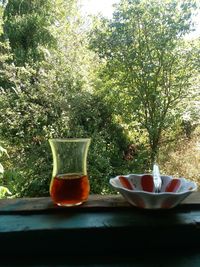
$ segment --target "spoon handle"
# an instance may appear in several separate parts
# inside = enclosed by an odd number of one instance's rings
[[[162,182],[159,169],[158,165],[155,163],[154,162],[153,169],[153,175],[154,187],[155,187],[154,191],[157,193],[159,193],[161,189]]]

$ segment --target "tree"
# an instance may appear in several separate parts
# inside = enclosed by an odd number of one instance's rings
[[[181,1],[169,0],[161,1],[155,0],[151,1],[145,0],[122,0],[116,9],[113,19],[109,20],[102,19],[97,21],[94,25],[91,35],[92,39],[91,44],[91,48],[104,60],[105,64],[101,74],[107,86],[107,93],[118,95],[117,107],[117,111],[127,123],[133,122],[137,125],[146,130],[149,143],[151,149],[150,162],[154,162],[157,157],[162,134],[173,122],[178,114],[178,106],[181,101],[188,96],[194,69],[192,63],[194,51],[191,46],[186,45],[183,37],[192,30],[192,15],[196,7],[195,1]]]
[[[0,80],[1,95],[0,100],[0,137],[5,143],[10,156],[9,162],[4,162],[6,171],[3,175],[10,181],[9,188],[15,196],[43,196],[48,194],[52,168],[52,156],[48,142],[48,138],[77,137],[92,137],[92,141],[89,158],[90,162],[90,175],[92,179],[91,188],[93,192],[98,193],[104,190],[104,186],[110,188],[107,181],[113,170],[112,164],[116,166],[119,155],[118,151],[125,139],[123,131],[112,123],[112,114],[109,107],[93,92],[93,85],[95,81],[95,74],[98,63],[96,55],[88,49],[88,43],[82,21],[78,12],[76,1],[57,0],[53,1],[15,1],[11,0],[7,3],[4,19],[4,40],[10,41],[11,48],[7,47],[7,57],[3,56]],[[28,24],[38,23],[40,15],[42,23],[50,10],[54,11],[46,18],[49,23],[45,29],[56,42],[49,38],[50,43],[48,45],[48,38],[44,40],[41,34],[44,29],[44,23],[38,24],[30,40],[24,44],[24,40],[28,39]],[[114,139],[111,134],[117,132],[118,136]],[[49,2],[48,12],[44,11]],[[35,8],[37,4],[41,4],[40,8]]]
[[[48,48],[55,45],[56,41],[51,33],[49,29],[52,23],[53,5],[52,7],[51,1],[47,0],[46,1],[40,0],[27,1],[27,0],[22,1],[20,0],[9,0],[5,8],[4,15],[4,35],[9,41],[12,51],[14,54],[15,63],[18,65],[23,65],[26,63],[32,63],[38,60],[42,60],[44,57],[44,52],[42,48]]]
[[[12,173],[11,177],[21,176],[15,183],[14,193],[21,195],[43,195],[48,193],[48,181],[51,175],[51,154],[47,140],[51,137],[67,135],[68,131],[68,124],[71,111],[70,108],[70,99],[76,96],[77,93],[81,94],[82,88],[86,87],[87,79],[86,72],[83,74],[76,70],[84,69],[82,58],[87,53],[86,48],[81,41],[83,37],[78,29],[81,27],[81,22],[77,20],[77,16],[76,1],[63,1],[59,0],[51,1],[15,1],[9,0],[6,6],[4,16],[4,31],[1,39],[8,41],[3,43],[10,43],[10,47],[4,45],[0,51],[0,62],[1,66],[0,87],[1,91],[0,102],[0,134],[1,138],[6,144],[10,157],[10,167],[14,169],[16,176]],[[82,53],[81,59],[76,51],[80,49]],[[88,61],[84,60],[86,69]],[[29,33],[32,28],[33,32]]]

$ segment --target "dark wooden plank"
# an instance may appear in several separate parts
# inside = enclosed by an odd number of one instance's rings
[[[0,201],[0,243],[2,244],[0,252],[1,262],[3,258],[9,261],[12,254],[12,259],[23,259],[25,255],[34,259],[39,257],[44,257],[44,262],[51,257],[56,258],[58,262],[62,256],[64,257],[63,266],[69,266],[70,258],[72,266],[79,266],[78,258],[84,257],[88,258],[91,254],[94,261],[83,261],[84,266],[98,266],[98,259],[116,257],[110,266],[147,266],[148,262],[153,266],[198,266],[200,255],[192,255],[188,261],[182,261],[181,254],[177,255],[174,253],[173,261],[165,257],[172,252],[177,252],[177,248],[182,250],[185,257],[187,251],[200,251],[200,208],[193,209],[188,207],[191,205],[199,207],[199,203],[195,199],[188,201],[179,206],[187,208],[177,208],[169,210],[159,211],[144,210],[131,207],[120,195],[108,196],[102,196],[92,195],[85,204],[76,209],[55,207],[50,198],[37,198],[5,200]],[[153,256],[152,261],[147,261],[147,254],[155,253],[156,250],[158,254],[157,260],[163,260],[164,265],[157,264]],[[109,261],[104,260],[100,266],[109,266]],[[165,256],[159,255],[165,251]],[[24,266],[29,266],[26,260]],[[137,255],[142,255],[138,259]],[[141,261],[142,265],[138,265]],[[176,265],[172,265],[175,261]],[[188,265],[183,265],[187,262]]]
[[[0,252],[0,257],[5,256],[8,251],[10,255],[18,255],[22,257],[24,255],[46,255],[46,256],[55,254],[68,256],[85,255],[117,255],[130,255],[134,251],[137,255],[137,251],[146,251],[159,248],[165,249],[175,250],[179,248],[183,249],[200,248],[200,211],[185,212],[181,211],[171,210],[164,212],[145,212],[141,210],[122,209],[111,211],[91,211],[83,208],[82,211],[74,212],[64,210],[58,213],[54,212],[50,213],[22,214],[9,214],[0,216],[0,243],[2,244]]]
[[[10,213],[25,212],[39,212],[58,211],[63,209],[80,210],[84,209],[91,210],[111,209],[120,208],[129,208],[136,209],[128,203],[121,195],[90,195],[88,201],[80,206],[70,208],[60,207],[56,206],[52,201],[50,197],[32,198],[24,198],[8,199],[4,199],[0,200],[0,214]],[[194,192],[183,201],[178,207],[186,207],[184,208],[191,207],[196,208],[200,207],[200,192]]]
[[[172,251],[174,250],[166,251],[158,250],[156,255],[154,251],[149,250],[149,251],[134,252],[130,255],[115,255],[114,257],[101,255],[94,257],[92,255],[85,257],[81,256],[73,257],[65,257],[59,254],[59,255],[53,257],[43,258],[35,256],[35,257],[28,258],[25,256],[19,259],[8,259],[3,262],[1,261],[0,267],[1,266],[13,267],[17,266],[24,267],[22,266],[31,267],[47,267],[51,266],[64,267],[124,267],[200,267],[200,252],[198,251],[186,250],[188,251]]]

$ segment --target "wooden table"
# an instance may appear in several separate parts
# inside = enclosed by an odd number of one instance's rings
[[[69,208],[58,207],[53,204],[50,198],[28,198],[0,200],[0,266],[57,266],[61,267],[76,266],[93,266],[97,267],[102,266],[118,266],[125,267],[130,266],[175,267],[195,267],[200,266],[200,192],[195,192],[185,200],[177,207],[170,210],[142,210],[129,205],[120,195],[107,196],[91,195],[88,201],[82,205],[77,207]]]

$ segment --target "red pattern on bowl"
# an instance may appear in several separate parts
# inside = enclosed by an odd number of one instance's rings
[[[171,176],[167,176],[161,175],[162,182],[161,191],[158,193],[154,193],[155,190],[152,175],[148,174],[130,174],[128,175],[120,175],[110,179],[109,182],[130,204],[140,208],[151,209],[167,209],[172,208],[176,206],[188,196],[188,195],[197,190],[197,185],[195,182],[188,180],[184,178],[176,178],[176,179]]]

